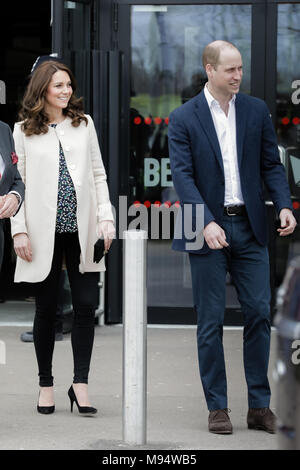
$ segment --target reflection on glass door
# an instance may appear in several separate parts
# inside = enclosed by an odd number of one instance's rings
[[[276,113],[276,126],[278,141],[282,149],[282,157],[289,183],[292,195],[294,211],[298,224],[300,223],[300,51],[299,47],[300,33],[300,4],[279,4],[278,9],[277,56],[277,90]],[[277,286],[281,284],[287,264],[294,256],[300,255],[300,227],[298,225],[293,235],[284,240],[277,236],[276,251],[276,280]]]
[[[84,97],[84,102],[85,112],[90,113],[91,91],[91,50],[92,46],[91,41],[91,1],[64,1],[63,20],[63,58],[70,67],[75,76],[78,87],[76,95]]]
[[[300,4],[282,4],[278,6],[278,26],[277,49],[277,133],[280,144],[286,146],[299,146],[300,142],[300,51],[299,47],[300,35]]]
[[[133,6],[131,10],[131,89],[130,112],[130,170],[131,202],[144,204],[149,208],[154,204],[169,207],[176,203],[178,198],[173,187],[170,170],[168,150],[168,117],[171,111],[200,92],[207,79],[201,64],[202,51],[209,42],[221,38],[234,43],[242,53],[244,68],[244,77],[241,92],[250,93],[251,45],[251,26],[252,6],[240,5],[150,5]],[[148,240],[148,307],[192,307],[192,294],[189,262],[186,254],[172,251],[170,239]],[[237,299],[228,278],[227,306],[237,306]]]

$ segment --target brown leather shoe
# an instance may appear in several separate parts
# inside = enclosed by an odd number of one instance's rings
[[[228,413],[231,411],[228,409],[217,409],[219,410],[214,410],[210,411],[208,419],[208,426],[209,432],[220,434],[232,434],[232,426]]]
[[[273,413],[269,408],[253,408],[248,410],[247,419],[248,428],[251,429],[262,430],[272,434],[276,433],[276,417]]]

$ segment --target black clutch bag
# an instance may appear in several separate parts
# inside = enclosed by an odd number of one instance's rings
[[[104,239],[98,239],[94,246],[94,254],[93,261],[97,263],[99,263],[103,257],[107,252],[104,247]]]

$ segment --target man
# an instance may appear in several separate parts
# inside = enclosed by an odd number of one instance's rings
[[[17,169],[17,164],[18,158],[15,152],[15,150],[12,133],[8,125],[0,121],[0,269],[2,263],[4,247],[4,238],[3,227],[4,219],[14,216],[18,211],[24,197],[24,184]]]
[[[193,207],[193,227],[195,223],[195,209],[198,204],[204,207],[203,245],[187,246],[188,239],[184,236],[173,241],[173,249],[189,252],[191,267],[194,304],[197,314],[197,338],[200,375],[209,411],[209,432],[225,434],[232,434],[232,426],[228,413],[226,375],[222,339],[225,304],[226,273],[230,271],[244,315],[244,365],[248,391],[248,409],[247,422],[249,428],[264,430],[271,433],[275,433],[275,416],[269,408],[270,398],[270,389],[267,376],[269,355],[270,333],[269,305],[270,301],[269,268],[267,244],[267,220],[263,195],[263,182],[269,192],[281,222],[280,236],[286,236],[292,233],[296,225],[292,210],[290,194],[283,167],[280,162],[274,130],[268,109],[262,100],[239,93],[242,76],[242,59],[237,47],[224,41],[215,41],[204,48],[203,63],[209,81],[201,93],[171,113],[169,125],[169,144],[171,167],[174,186],[179,196],[183,215],[185,203]]]

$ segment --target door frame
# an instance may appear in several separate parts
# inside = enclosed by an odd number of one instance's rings
[[[93,61],[93,111],[96,127],[100,132],[100,143],[104,161],[107,171],[111,200],[116,210],[117,234],[118,232],[118,201],[119,195],[129,196],[129,165],[128,154],[129,144],[130,74],[130,9],[132,5],[180,5],[185,3],[191,5],[252,4],[251,77],[251,95],[261,98],[268,104],[275,124],[277,29],[277,3],[291,3],[287,1],[269,0],[206,1],[192,0],[185,2],[178,0],[79,0],[79,3],[92,4],[94,9],[93,24],[94,36],[93,53],[96,57]],[[123,291],[123,242],[117,237],[114,241],[108,257],[105,288],[106,309],[105,318],[106,323],[122,323]],[[52,0],[53,33],[52,48],[53,52],[63,55],[63,14],[64,4],[63,0]],[[185,310],[189,311],[190,322],[195,324],[195,315],[190,309],[159,307],[148,307],[148,323],[157,323],[161,317],[160,312],[164,308],[166,319],[170,319],[169,323],[187,323]],[[228,324],[237,324],[240,320],[240,312],[228,312]],[[184,322],[179,321],[184,317]]]

